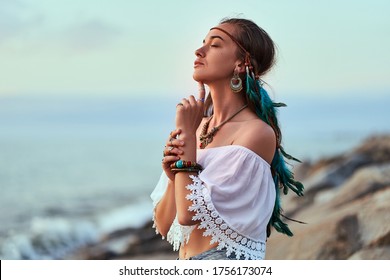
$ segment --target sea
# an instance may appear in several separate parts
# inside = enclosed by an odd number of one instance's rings
[[[63,259],[84,246],[95,244],[105,236],[122,229],[143,227],[152,218],[152,205],[149,195],[154,188],[161,173],[162,150],[170,132],[174,127],[175,108],[180,98],[175,96],[157,95],[142,95],[78,96],[17,95],[0,97],[0,259]],[[279,101],[287,103],[287,107],[279,109],[279,118],[283,136],[283,144],[287,152],[305,161],[311,161],[340,154],[350,150],[372,135],[390,133],[390,94],[383,93],[367,95],[342,94],[338,96],[314,95],[307,96],[289,95]]]

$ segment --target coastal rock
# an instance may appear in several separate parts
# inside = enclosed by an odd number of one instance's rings
[[[287,216],[306,222],[306,225],[289,222],[295,237],[290,238],[273,232],[267,243],[267,259],[388,259],[390,242],[390,224],[384,221],[390,221],[390,136],[383,136],[370,138],[359,147],[348,153],[331,159],[310,165],[306,165],[306,177],[303,181],[308,190],[309,198],[301,202],[299,198],[289,199],[284,201]]]
[[[353,175],[353,173],[361,168],[372,165],[378,165],[390,162],[390,135],[382,135],[368,138],[364,143],[356,148],[341,155],[329,158],[323,159],[313,163],[305,162],[297,166],[294,171],[298,180],[302,181],[305,187],[305,196],[296,200],[291,196],[285,199],[289,203],[286,203],[285,210],[290,213],[299,211],[299,209],[307,207],[314,202],[315,197],[320,193],[334,188],[338,188],[346,180]]]
[[[383,246],[385,247],[380,247],[371,249],[367,249],[361,250],[352,255],[349,259],[352,260],[379,260],[377,259],[385,260],[389,260],[390,258],[390,246]]]
[[[113,233],[103,238],[97,244],[83,248],[66,258],[69,259],[87,259],[92,260],[115,259],[173,259],[177,258],[178,252],[173,252],[172,247],[169,243],[162,239],[160,235],[157,235],[152,227],[152,222],[148,222],[142,228],[138,229],[130,228],[121,230]]]

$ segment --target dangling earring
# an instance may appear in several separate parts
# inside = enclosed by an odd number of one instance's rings
[[[239,76],[238,71],[234,71],[234,74],[230,82],[230,86],[231,90],[235,93],[239,93],[243,89],[242,82],[241,78]]]

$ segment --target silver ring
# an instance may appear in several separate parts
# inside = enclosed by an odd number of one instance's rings
[[[169,152],[173,150],[175,148],[172,146],[171,145],[168,149]]]
[[[203,103],[204,103],[205,99],[206,98],[201,98],[197,100],[200,101]]]

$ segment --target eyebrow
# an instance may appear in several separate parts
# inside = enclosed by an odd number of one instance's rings
[[[221,36],[215,35],[214,36],[210,36],[210,40],[217,38],[222,40],[223,42],[224,40]],[[205,43],[205,39],[204,38],[203,43]]]

